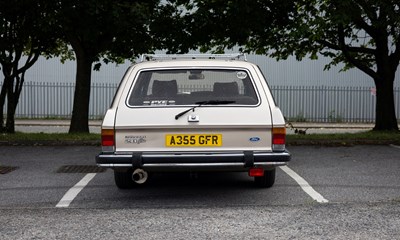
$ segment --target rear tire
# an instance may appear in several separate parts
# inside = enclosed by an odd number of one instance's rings
[[[116,186],[121,189],[129,189],[135,187],[137,184],[133,181],[132,176],[133,170],[130,170],[123,172],[115,170],[114,171],[114,177]]]
[[[264,188],[269,188],[273,186],[275,182],[276,169],[275,168],[271,170],[265,170],[264,172],[264,176],[260,177],[254,177],[255,184],[257,187]]]

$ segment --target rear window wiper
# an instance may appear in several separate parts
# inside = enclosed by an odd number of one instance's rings
[[[191,111],[193,111],[194,113],[195,108],[200,107],[203,105],[219,105],[235,103],[237,101],[233,101],[215,100],[207,100],[209,101],[204,101],[196,102],[197,105],[176,115],[175,118],[177,120],[182,116],[187,113]]]

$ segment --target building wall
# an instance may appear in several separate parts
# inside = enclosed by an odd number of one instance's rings
[[[325,65],[330,61],[326,58],[321,58],[317,60],[313,60],[305,59],[299,62],[293,58],[283,61],[277,61],[273,59],[258,55],[249,55],[247,60],[259,65],[271,86],[351,86],[374,87],[374,82],[368,75],[357,69],[352,69],[345,72],[340,72],[340,67],[334,67],[327,71],[323,70]],[[48,59],[40,58],[38,62],[26,73],[26,81],[41,82],[62,82],[69,83],[75,81],[76,67],[74,61],[67,61],[64,65],[57,59]],[[129,62],[119,65],[111,63],[107,65],[103,64],[100,71],[93,71],[91,80],[95,83],[118,83],[121,79],[126,70],[131,63]],[[395,86],[400,86],[400,72],[396,74]]]

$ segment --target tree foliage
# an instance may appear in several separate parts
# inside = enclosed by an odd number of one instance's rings
[[[394,105],[393,84],[400,59],[400,3],[395,0],[320,0],[268,1],[232,0],[228,1],[218,0],[194,0],[194,4],[189,4],[188,8],[193,10],[194,28],[201,29],[198,43],[202,45],[204,50],[219,50],[237,45],[243,46],[244,51],[267,55],[279,59],[285,59],[293,55],[299,60],[308,57],[315,59],[320,55],[333,59],[325,68],[329,68],[340,63],[344,65],[343,70],[355,67],[367,74],[373,79],[377,89],[376,119],[375,130],[398,130]],[[196,33],[191,36],[197,37]]]
[[[342,63],[344,70],[355,67],[369,75],[374,81],[377,89],[376,122],[375,130],[398,130],[394,104],[393,84],[400,59],[400,3],[395,0],[279,0],[171,0],[167,1],[153,0],[61,0],[57,1],[41,0],[22,0],[8,1],[0,0],[0,60],[4,81],[0,96],[0,130],[14,131],[13,122],[15,111],[24,81],[24,73],[36,61],[40,54],[48,56],[62,54],[63,57],[71,57],[67,47],[71,46],[77,63],[76,86],[70,132],[88,132],[88,117],[92,69],[100,69],[101,61],[105,63],[114,62],[120,63],[125,59],[133,59],[140,54],[159,49],[183,53],[201,46],[202,51],[212,50],[219,52],[238,45],[243,47],[243,51],[267,55],[281,60],[293,55],[299,60],[305,57],[315,59],[321,55],[333,59],[325,68]],[[5,128],[3,118],[5,100],[7,99],[7,122]]]
[[[119,63],[126,59],[133,59],[139,54],[153,50],[154,43],[151,35],[149,31],[149,26],[159,1],[155,0],[120,0],[116,1],[102,0],[59,0],[56,7],[58,25],[62,33],[62,40],[66,43],[71,46],[75,54],[77,66],[76,83],[71,124],[69,132],[89,132],[88,121],[91,79],[91,73],[92,69],[99,70],[102,61],[105,63],[114,62]]]
[[[15,132],[14,122],[15,112],[22,89],[24,81],[25,72],[36,62],[39,56],[55,49],[56,43],[55,35],[50,26],[52,21],[51,16],[47,13],[48,7],[46,1],[22,0],[8,1],[0,0],[0,63],[4,78],[0,94],[0,132],[6,132],[11,133]],[[7,101],[7,115],[6,122],[4,125],[4,110],[6,106]]]
[[[188,0],[170,0],[168,1],[163,1],[157,6],[151,19],[149,27],[154,45],[154,49],[161,50],[165,50],[169,53],[186,53],[191,49],[197,47],[196,43],[198,43],[192,35],[198,33],[192,29],[193,23],[193,15],[188,10]]]
[[[220,52],[227,48],[231,48],[238,45],[246,47],[245,51],[250,51],[262,54],[266,53],[270,49],[278,48],[281,40],[275,33],[282,27],[288,25],[290,19],[295,9],[295,4],[289,0],[274,1],[246,0],[232,0],[228,1],[218,0],[196,0],[187,6],[190,12],[193,12],[189,32],[193,33],[192,37],[196,42],[202,46],[202,51],[212,50]]]
[[[34,64],[41,54],[47,57],[60,56],[63,62],[67,59],[75,59],[77,64],[76,83],[70,132],[89,132],[88,123],[91,77],[92,70],[99,70],[102,63],[121,63],[126,59],[134,60],[139,54],[151,52],[157,49],[167,48],[172,45],[179,46],[179,41],[171,40],[181,36],[182,23],[180,16],[182,9],[177,9],[180,4],[175,1],[145,0],[119,0],[115,1],[103,0],[61,0],[57,1],[41,0],[36,1],[28,0],[5,1],[0,0],[0,59],[5,77],[0,97],[1,110],[0,115],[0,130],[14,131],[14,115],[23,84],[25,71]],[[7,127],[3,126],[4,105],[7,101]],[[27,61],[19,68],[19,63],[22,59]]]

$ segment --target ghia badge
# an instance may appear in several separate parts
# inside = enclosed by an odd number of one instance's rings
[[[128,144],[138,144],[145,143],[146,141],[146,136],[125,136],[125,143]]]

